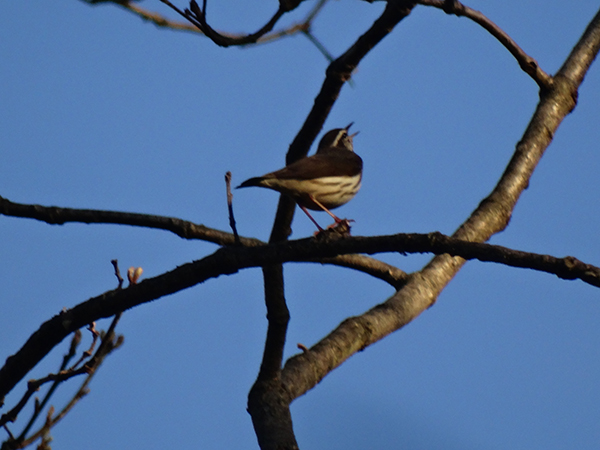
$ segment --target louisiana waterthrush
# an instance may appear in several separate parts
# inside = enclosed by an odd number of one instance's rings
[[[349,229],[349,221],[345,219],[340,219],[330,211],[350,201],[360,189],[361,185],[363,163],[361,158],[353,151],[353,139],[358,133],[348,134],[352,123],[344,128],[334,129],[326,133],[320,141],[315,155],[302,158],[280,170],[246,180],[238,188],[254,186],[268,188],[289,196],[295,201],[320,231],[324,231],[307,210],[322,210],[328,213],[335,221],[334,227],[340,226]]]

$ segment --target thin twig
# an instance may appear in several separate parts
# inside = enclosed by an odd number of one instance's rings
[[[65,371],[65,370],[70,360],[75,356],[77,348],[81,340],[81,332],[76,330],[72,339],[71,342],[68,353],[64,355],[58,374],[51,374],[39,380],[33,380],[28,383],[28,389],[18,406],[22,405],[21,407],[25,406],[24,399],[39,390],[40,386],[49,381],[53,381],[53,383],[41,402],[37,404],[33,414],[29,421],[17,439],[21,442],[25,437],[37,419],[39,415],[58,387],[61,382],[69,377],[64,378],[64,375],[70,371]],[[16,419],[16,414],[14,407],[11,412]]]
[[[319,0],[302,20],[291,25],[284,29],[267,34],[258,39],[255,43],[260,44],[267,43],[284,37],[291,36],[300,32],[309,31],[313,21],[321,11],[329,0]]]
[[[168,0],[159,0],[163,3],[170,7],[180,15],[191,23],[216,44],[223,47],[248,45],[256,42],[263,36],[272,30],[279,19],[287,12],[291,11],[295,6],[290,9],[285,6],[285,2],[280,2],[280,6],[276,12],[267,23],[256,32],[246,35],[236,36],[215,31],[206,21],[206,0],[204,0],[202,10],[194,0],[190,0],[190,8],[183,11],[173,4]]]
[[[86,374],[87,376],[80,387],[68,403],[56,416],[52,417],[54,413],[53,407],[48,413],[46,423],[36,432],[27,438],[23,440],[21,446],[25,447],[31,444],[46,433],[60,421],[83,397],[89,393],[88,386],[97,370],[108,355],[122,344],[124,336],[120,336],[113,342],[114,330],[121,317],[122,313],[118,313],[113,319],[109,328],[103,337],[102,342],[92,359],[79,369],[66,371],[61,374],[57,374],[57,378],[65,377],[59,381],[64,381],[75,376]]]
[[[20,448],[27,446],[49,430],[48,421],[36,432],[26,439],[27,434],[51,397],[56,390],[59,384],[71,378],[84,374],[88,375],[87,379],[69,403],[57,417],[51,421],[50,427],[57,423],[76,402],[85,395],[83,391],[91,379],[91,377],[105,357],[122,343],[122,335],[113,343],[114,330],[122,314],[118,312],[113,319],[108,331],[104,336],[100,346],[91,360],[83,366],[76,370],[76,366],[86,357],[90,356],[99,335],[92,323],[87,329],[93,334],[93,341],[90,347],[84,354],[80,360],[70,368],[66,369],[69,361],[76,353],[76,349],[81,340],[81,333],[78,328],[75,332],[68,353],[63,357],[63,361],[59,370],[56,374],[50,374],[42,378],[28,382],[28,389],[17,405],[0,418],[0,425],[5,426],[8,421],[13,422],[31,397],[43,385],[49,382],[54,382],[41,402],[37,401],[32,416],[18,438],[14,438],[11,433],[9,439],[19,444]],[[49,412],[48,417],[52,416],[53,412]]]
[[[54,413],[54,407],[51,405],[46,415],[46,419],[40,431],[41,433],[41,441],[36,450],[51,450],[50,444],[52,440],[50,433],[52,426],[52,417]]]
[[[99,347],[94,355],[84,366],[89,371],[94,371],[98,366],[98,361],[102,360],[106,355],[116,348],[113,343],[112,339],[114,335],[114,331],[123,314],[123,310],[117,312],[114,316],[112,321],[107,331],[103,337]],[[122,340],[122,337],[119,338]]]
[[[309,29],[304,29],[306,30],[302,30],[303,35],[305,35],[309,40],[319,51],[326,58],[329,63],[333,62],[335,58],[315,36],[311,33]]]
[[[149,21],[162,28],[168,28],[173,30],[190,32],[198,34],[203,34],[199,28],[189,23],[173,21],[157,13],[142,8],[135,3],[130,1],[126,2],[120,1],[114,1],[115,4],[136,15],[142,19]]]
[[[185,18],[188,22],[180,22],[172,20],[156,12],[145,9],[139,6],[136,2],[119,0],[81,0],[86,3],[92,5],[111,3],[124,9],[138,16],[143,20],[148,21],[161,28],[165,28],[177,31],[181,31],[204,35],[202,29],[203,25],[193,16],[186,15],[185,11],[181,10],[168,0],[158,0],[178,13],[181,17]],[[273,18],[258,32],[250,35],[219,32],[214,32],[224,38],[230,40],[228,45],[238,45],[242,47],[254,44],[264,44],[299,33],[309,28],[310,24],[317,14],[329,0],[319,0],[302,21],[295,23],[284,29],[273,32],[265,32],[264,28],[271,26],[271,22]],[[248,36],[253,36],[254,40],[248,38]],[[287,11],[291,10],[284,8]],[[258,38],[255,37],[259,34]]]
[[[95,328],[95,322],[90,323],[86,329],[91,333],[92,337],[92,341],[88,350],[84,351],[81,357],[76,363],[71,366],[69,370],[74,371],[84,360],[89,358],[92,354],[98,339],[100,335]],[[76,330],[79,331],[81,330]]]
[[[9,436],[9,441],[14,441],[15,439],[13,434],[6,424],[4,424],[3,427]]]
[[[9,411],[0,417],[0,424],[5,426],[7,422],[14,422],[17,418],[19,413],[25,406],[33,394],[39,390],[40,386],[49,381],[56,381],[56,378],[47,378],[39,380],[31,380],[28,384],[28,388],[27,390],[19,402]],[[63,360],[59,369],[59,373],[63,372],[66,368],[69,362],[76,355],[77,348],[81,341],[81,330],[76,330],[73,334],[73,339],[72,337],[68,353],[63,356]]]
[[[173,21],[155,12],[143,8],[137,5],[134,1],[122,0],[81,0],[85,3],[95,6],[101,4],[111,3],[124,9],[136,15],[142,19],[153,23],[157,26],[174,30],[192,32],[198,34],[203,34],[199,28],[186,22],[179,22]]]
[[[118,285],[117,289],[121,289],[123,284],[124,280],[121,275],[120,272],[117,259],[114,259],[110,261],[114,268],[115,275],[118,281]]]
[[[307,28],[303,30],[302,29],[302,33],[317,49],[325,58],[329,63],[333,62],[335,59],[334,57],[320,41],[314,35],[309,28]],[[355,84],[351,77],[347,81],[348,85],[353,88],[355,87]]]
[[[234,217],[233,204],[233,195],[231,189],[231,181],[232,175],[229,170],[225,175],[226,190],[228,211],[229,219],[229,223],[233,233],[236,245],[241,245],[240,238],[236,226],[236,222]]]

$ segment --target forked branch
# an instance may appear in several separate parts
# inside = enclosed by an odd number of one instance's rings
[[[267,33],[271,31],[280,18],[286,13],[294,9],[299,5],[300,1],[289,1],[281,0],[278,9],[268,22],[256,32],[247,35],[239,36],[227,35],[219,32],[214,29],[208,24],[206,15],[207,7],[207,0],[203,0],[203,5],[201,9],[195,0],[191,0],[189,9],[183,11],[168,0],[159,0],[168,6],[182,16],[196,27],[217,45],[223,47],[248,45],[256,42]]]
[[[504,229],[521,194],[528,185],[532,174],[565,116],[574,108],[579,86],[600,48],[600,12],[598,12],[557,74],[549,91],[542,91],[539,104],[507,168],[492,193],[484,200],[453,236],[463,241],[484,242],[495,233]],[[434,303],[442,290],[466,262],[464,258],[445,254],[436,257],[421,271],[412,275],[404,287],[386,301],[361,315],[344,321],[326,337],[309,350],[288,360],[282,373],[284,388],[290,402],[311,389],[329,373],[355,353],[408,324]],[[595,267],[589,283],[598,286],[598,273]],[[570,259],[563,259],[561,263],[567,271],[571,263]],[[590,272],[587,267],[582,267],[582,275],[589,276]]]

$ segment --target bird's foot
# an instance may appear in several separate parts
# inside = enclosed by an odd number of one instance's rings
[[[328,229],[332,229],[340,233],[345,234],[350,234],[351,225],[350,224],[351,222],[355,222],[355,220],[351,219],[341,219],[337,218],[334,224],[331,224],[328,228]]]
[[[337,236],[350,236],[351,222],[354,222],[354,220],[344,219],[338,219],[335,223],[330,225],[324,230],[322,229],[314,233],[314,236],[320,238],[332,237]]]

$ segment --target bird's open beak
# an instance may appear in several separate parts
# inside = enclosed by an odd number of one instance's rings
[[[355,122],[351,122],[346,128],[345,126],[345,130],[348,132],[350,128],[354,123]],[[359,131],[356,132],[349,136],[352,138],[356,136],[358,133],[359,135]]]

